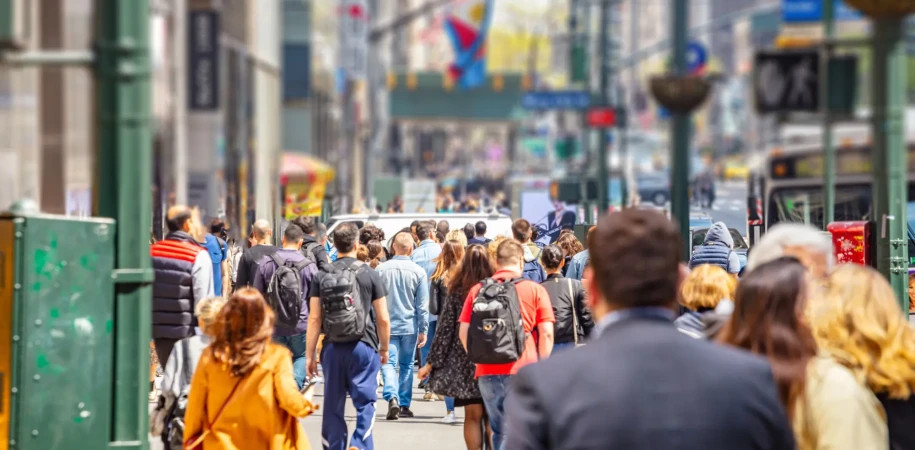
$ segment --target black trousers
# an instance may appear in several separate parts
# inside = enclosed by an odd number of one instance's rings
[[[170,354],[177,340],[173,339],[165,338],[155,338],[154,341],[155,350],[158,358],[160,366],[164,369],[167,363]]]

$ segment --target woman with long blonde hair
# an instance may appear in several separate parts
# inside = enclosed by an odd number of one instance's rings
[[[448,234],[448,238],[455,237],[455,239],[449,239],[444,243],[441,255],[436,259],[437,265],[430,279],[430,289],[429,306],[431,314],[440,315],[443,311],[443,306],[448,295],[448,281],[455,277],[464,254],[465,246],[461,243],[467,241],[461,230],[454,230]],[[446,414],[442,420],[448,424],[452,424],[456,421],[454,397],[444,397],[446,409]],[[435,393],[424,383],[425,392],[424,399],[431,399]]]
[[[842,265],[830,274],[822,299],[810,309],[811,320],[819,346],[841,364],[849,369],[877,396],[886,411],[891,449],[896,450],[915,448],[915,331],[900,308],[892,288],[878,272],[869,267],[857,265]]]
[[[221,309],[212,327],[212,343],[203,353],[193,376],[185,419],[185,448],[254,449],[286,450],[291,449],[310,449],[304,432],[296,419],[310,415],[316,408],[307,397],[299,392],[294,378],[290,352],[283,347],[271,342],[274,325],[274,314],[258,291],[252,288],[243,288],[236,292]]]
[[[769,361],[780,399],[790,419],[799,450],[882,450],[887,448],[887,427],[878,401],[870,391],[855,379],[851,371],[827,355],[818,354],[816,342],[804,316],[808,290],[808,271],[796,258],[784,257],[761,265],[740,280],[736,293],[735,308],[730,320],[718,336],[720,342],[763,356]]]

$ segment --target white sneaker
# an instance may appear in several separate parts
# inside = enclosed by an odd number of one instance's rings
[[[442,419],[442,423],[447,424],[454,424],[457,422],[456,415],[454,411],[451,411],[446,414]]]

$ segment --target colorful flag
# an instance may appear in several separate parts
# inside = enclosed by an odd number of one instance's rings
[[[449,68],[449,72],[457,81],[458,86],[462,89],[469,89],[477,86],[485,82],[486,73],[485,66],[485,42],[493,11],[493,0],[464,0],[450,7],[444,24],[455,52],[455,59]]]

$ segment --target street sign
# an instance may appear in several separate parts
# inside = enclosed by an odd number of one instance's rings
[[[590,103],[590,94],[585,91],[536,91],[526,93],[522,98],[522,107],[528,110],[579,110],[586,109]]]
[[[340,46],[339,65],[344,71],[347,77],[353,79],[364,79],[367,75],[368,44],[369,26],[369,10],[367,0],[341,0],[339,12],[339,40]]]
[[[688,44],[687,51],[687,58],[688,70],[690,74],[699,74],[704,70],[707,62],[707,50],[699,41],[692,41]]]
[[[803,111],[816,112],[819,107],[819,55],[817,51],[771,52],[760,52],[756,54],[754,76],[754,90],[757,111],[761,113]]]
[[[611,128],[617,125],[617,112],[614,107],[606,106],[602,106],[600,107],[592,107],[587,112],[586,120],[589,127],[594,128]]]
[[[822,20],[823,10],[823,0],[782,0],[782,22],[791,23],[818,22]],[[847,5],[841,0],[832,0],[834,3],[834,16],[837,21],[846,21],[863,20],[863,16],[857,11]]]

